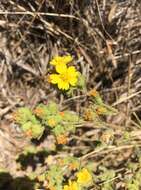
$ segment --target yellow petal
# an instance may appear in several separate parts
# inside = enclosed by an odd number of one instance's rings
[[[66,64],[72,61],[73,59],[74,58],[70,55],[67,55],[63,56],[56,56],[50,61],[50,65],[51,64],[55,66],[62,64]]]
[[[66,72],[67,70],[67,66],[64,64],[58,64],[60,65],[56,65],[56,71],[60,74],[62,74]]]
[[[58,87],[59,89],[68,90],[69,88],[69,83],[62,80],[60,80],[59,84],[58,82]]]
[[[60,81],[60,76],[57,74],[51,74],[50,77],[51,83],[56,84]]]
[[[76,181],[70,181],[69,179],[69,184],[64,186],[63,190],[79,190],[80,188],[79,189],[78,185]]]
[[[50,64],[55,66],[60,63],[62,59],[61,58],[60,56],[55,56],[50,62]]]
[[[68,73],[69,83],[73,86],[75,86],[77,82],[78,78],[78,73],[75,68],[76,67],[73,66],[69,67],[67,71]]]
[[[64,83],[64,90],[68,90],[69,88],[69,84],[68,83]]]
[[[76,86],[78,79],[75,77],[71,77],[73,78],[70,78],[69,82],[72,86]]]
[[[65,185],[63,189],[64,190],[70,190],[69,186],[67,185]]]
[[[66,64],[72,61],[73,59],[74,58],[70,55],[65,55],[67,56],[63,56],[64,61]]]
[[[77,181],[78,183],[85,186],[86,185],[90,184],[92,181],[92,176],[86,168],[83,168],[79,173],[78,171],[77,178],[78,178]]]
[[[78,76],[78,72],[76,70],[74,66],[70,66],[67,70],[68,74],[71,76]]]

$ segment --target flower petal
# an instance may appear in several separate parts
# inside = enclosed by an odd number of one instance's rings
[[[80,184],[86,186],[90,184],[91,182],[92,184],[92,176],[89,171],[85,168],[84,168],[79,172],[77,174],[77,179],[78,177],[77,182]]]
[[[58,87],[59,89],[68,90],[69,88],[69,83],[62,80],[60,80],[59,84],[58,82]]]
[[[69,83],[73,86],[75,86],[78,80],[78,73],[75,68],[76,67],[72,66],[70,67],[69,67],[67,71],[68,73]]]
[[[66,64],[62,64],[64,63],[56,65],[56,71],[60,74],[62,74],[66,72],[67,71],[67,67]]]
[[[62,64],[66,64],[72,61],[73,59],[74,58],[70,55],[66,55],[64,56],[55,56],[50,62],[50,64],[56,66]]]
[[[70,77],[69,83],[73,86],[75,86],[77,83],[78,79],[76,77],[72,77],[71,79]]]
[[[55,56],[50,62],[50,64],[55,66],[61,62],[61,57],[59,56]]]
[[[50,77],[51,83],[56,84],[59,82],[60,82],[60,76],[57,74],[51,74]]]
[[[78,72],[76,70],[74,66],[70,66],[67,71],[68,73],[68,75],[73,76],[78,76]]]
[[[65,64],[66,62],[66,64],[72,61],[73,59],[74,58],[70,55],[66,55],[62,57]]]

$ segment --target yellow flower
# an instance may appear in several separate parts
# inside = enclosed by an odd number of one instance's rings
[[[40,117],[44,115],[44,110],[41,108],[35,108],[33,111],[34,114]]]
[[[86,168],[84,168],[79,172],[77,174],[77,179],[78,177],[77,181],[80,185],[85,186],[86,186],[92,183],[92,176]]]
[[[16,112],[12,113],[12,120],[16,122],[20,121],[20,113],[19,115],[18,111],[14,111]]]
[[[96,108],[96,112],[98,115],[102,115],[102,114],[106,113],[107,109],[106,111],[106,108],[101,106],[101,107]]]
[[[97,89],[93,89],[88,92],[88,96],[92,96],[95,97],[99,96],[99,93],[95,90]]]
[[[56,84],[57,84],[59,89],[68,90],[70,88],[70,84],[71,86],[75,86],[77,83],[78,77],[78,73],[75,68],[74,66],[71,66],[67,68],[67,67],[64,63],[63,65],[56,67],[56,72],[57,70],[58,74],[52,74],[50,75],[50,79],[51,83]]]
[[[56,123],[56,121],[52,118],[51,117],[48,121],[48,125],[51,127],[55,127]]]
[[[33,136],[33,133],[31,129],[29,129],[25,131],[26,136],[31,137]]]
[[[63,190],[79,190],[79,188],[77,182],[73,181],[70,181],[69,179],[69,184],[68,185],[64,185]]]
[[[59,114],[63,117],[64,117],[64,112],[60,112]]]
[[[50,187],[49,190],[56,190],[56,188],[54,187]]]
[[[73,59],[74,58],[70,55],[67,55],[63,56],[55,56],[51,62],[50,63],[50,64],[55,66],[63,64],[66,64],[72,61]]]
[[[77,162],[73,162],[69,164],[69,168],[72,172],[72,170],[76,170],[79,166],[79,163],[76,161]]]
[[[83,116],[86,121],[93,121],[94,117],[94,113],[90,108],[89,110],[88,108],[84,110],[84,115]]]
[[[59,134],[61,135],[57,136],[57,143],[60,144],[66,144],[68,142],[68,138],[67,137],[65,134]]]

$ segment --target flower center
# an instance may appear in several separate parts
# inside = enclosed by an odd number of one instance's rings
[[[61,79],[66,82],[68,82],[68,77],[67,73],[63,73],[65,74],[61,74]]]

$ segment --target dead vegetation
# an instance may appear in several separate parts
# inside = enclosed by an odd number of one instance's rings
[[[115,189],[127,189],[124,184],[122,178],[134,175],[131,170],[127,168],[127,163],[138,163],[138,159],[141,155],[140,149],[141,143],[141,124],[140,120],[141,116],[141,103],[140,105],[141,92],[141,5],[139,0],[108,0],[54,0],[29,0],[20,1],[18,0],[1,0],[0,5],[0,103],[0,116],[2,124],[0,126],[0,151],[4,158],[3,163],[8,152],[13,151],[9,142],[18,147],[16,140],[17,136],[13,136],[11,132],[8,128],[13,127],[11,119],[11,113],[19,107],[26,106],[33,108],[40,102],[46,102],[51,99],[63,106],[64,101],[66,106],[71,107],[74,111],[81,112],[82,106],[86,106],[89,103],[85,96],[86,92],[76,91],[74,95],[74,99],[66,99],[66,96],[60,93],[47,83],[46,78],[49,71],[49,62],[55,54],[63,55],[67,52],[74,56],[74,59],[80,72],[86,76],[87,87],[87,91],[96,88],[102,96],[105,102],[118,108],[118,115],[105,118],[108,132],[90,124],[84,128],[78,129],[78,134],[70,138],[72,146],[68,145],[65,150],[75,155],[81,155],[83,160],[93,160],[97,166],[101,165],[116,171],[115,184]],[[98,141],[104,141],[108,146],[98,150],[94,150]],[[130,138],[123,139],[126,133],[130,132]],[[97,184],[96,189],[101,189],[103,183]],[[41,146],[46,146],[46,138]],[[7,138],[12,139],[7,142]],[[2,147],[3,144],[8,147]],[[0,186],[1,189],[6,186]]]

